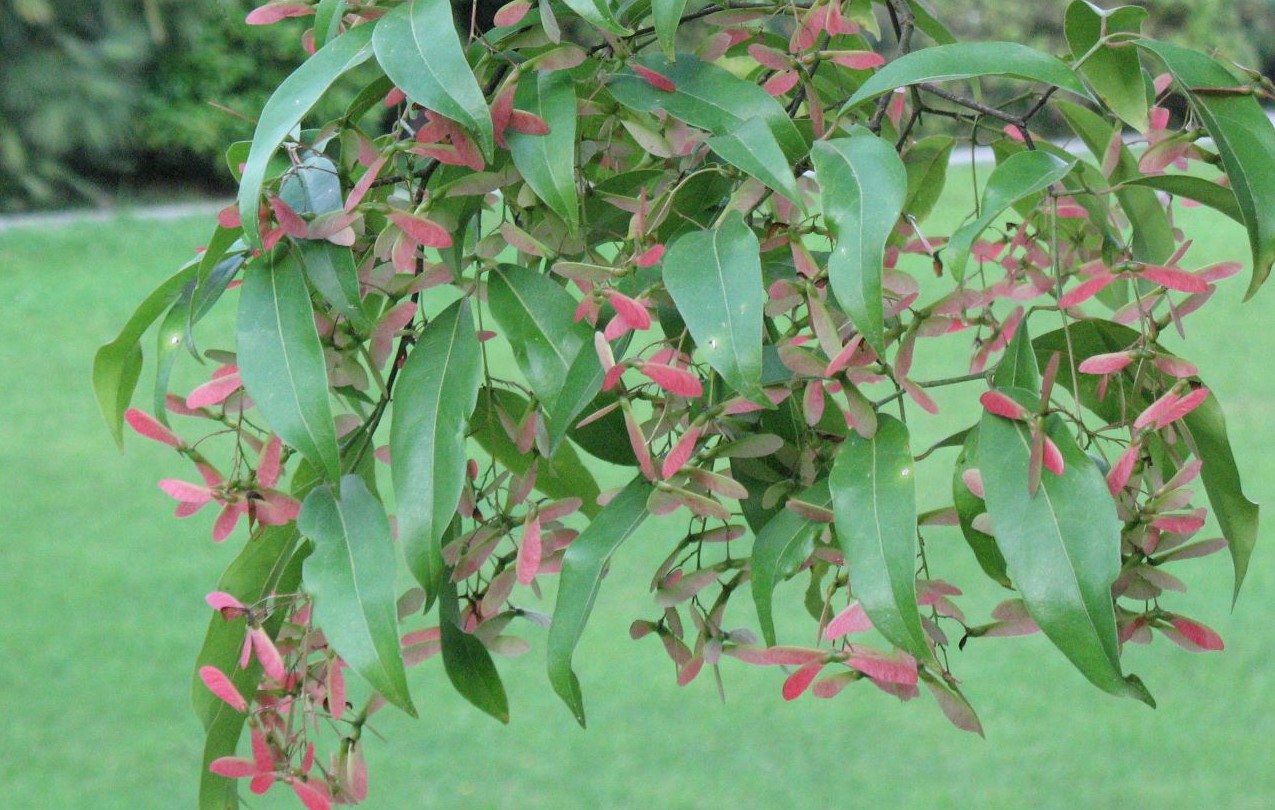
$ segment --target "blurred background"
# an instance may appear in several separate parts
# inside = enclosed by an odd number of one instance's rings
[[[150,205],[230,196],[223,149],[251,134],[253,118],[274,86],[300,59],[301,20],[262,29],[241,24],[251,4],[237,0],[0,0],[0,211],[111,208],[110,218],[74,215],[50,221],[0,219],[0,684],[0,805],[16,808],[181,808],[195,806],[202,735],[190,708],[191,667],[209,617],[202,598],[244,541],[243,529],[222,546],[209,542],[210,514],[178,522],[154,481],[190,472],[165,448],[129,436],[122,458],[110,442],[92,399],[88,372],[95,347],[112,338],[140,299],[190,256],[213,229],[210,214],[158,221]],[[656,640],[630,641],[628,624],[658,613],[644,580],[681,527],[652,519],[618,555],[576,659],[591,719],[583,733],[553,695],[544,674],[543,631],[527,631],[532,653],[498,663],[510,692],[514,720],[508,729],[473,710],[450,690],[437,659],[410,673],[421,721],[384,712],[368,745],[372,808],[747,808],[852,806],[954,808],[1275,808],[1270,730],[1275,719],[1275,663],[1269,605],[1275,600],[1274,533],[1264,529],[1239,606],[1232,613],[1230,561],[1222,554],[1185,564],[1192,591],[1173,597],[1172,608],[1214,626],[1228,644],[1224,653],[1189,655],[1163,640],[1126,651],[1126,667],[1142,676],[1161,703],[1156,711],[1093,690],[1042,637],[977,641],[953,661],[988,732],[986,741],[951,728],[928,696],[905,705],[862,684],[831,701],[780,699],[781,672],[725,665],[726,704],[720,702],[709,671],[682,689]],[[1224,406],[1247,494],[1268,507],[1275,502],[1275,377],[1264,363],[1275,354],[1275,330],[1258,328],[1275,292],[1272,284],[1241,306],[1244,278],[1237,278],[1190,322],[1185,353]],[[1275,0],[1150,2],[1157,35],[1224,52],[1243,64],[1275,67]],[[1061,52],[1058,25],[1066,4],[967,0],[963,19],[947,21],[976,38],[1016,40]],[[935,566],[954,582],[974,584],[960,605],[981,617],[1003,594],[985,587],[958,534],[937,535],[930,547]],[[1189,264],[1248,257],[1242,228],[1196,209],[1178,221],[1198,238]],[[781,641],[808,644],[799,605],[803,582],[790,582],[777,595],[796,612],[781,617]],[[923,509],[945,505],[951,496],[940,459],[919,483]],[[937,438],[974,417],[954,390],[929,429]],[[189,390],[208,372],[185,361],[174,376],[173,390]],[[232,303],[205,322],[209,333],[226,340],[234,314]],[[970,185],[952,181],[948,209],[968,210]],[[292,794],[276,791],[249,808],[297,807]],[[750,606],[741,599],[732,623],[756,627]],[[153,369],[146,368],[137,399],[145,403]]]

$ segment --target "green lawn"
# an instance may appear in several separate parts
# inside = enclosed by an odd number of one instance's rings
[[[1190,655],[1162,640],[1125,656],[1161,702],[1158,711],[1109,697],[1089,686],[1041,637],[976,641],[953,659],[989,734],[985,740],[951,729],[928,696],[904,705],[863,684],[832,700],[781,701],[779,672],[726,664],[727,705],[719,704],[710,676],[680,690],[656,640],[630,641],[628,622],[656,611],[641,584],[678,527],[677,519],[649,524],[620,553],[577,657],[591,724],[583,733],[553,694],[543,673],[542,631],[530,635],[537,648],[522,659],[501,662],[515,715],[508,729],[470,709],[447,686],[437,659],[412,673],[420,721],[384,712],[369,748],[373,808],[775,807],[826,806],[1033,808],[1114,807],[1271,807],[1275,800],[1269,736],[1275,712],[1275,657],[1271,655],[1272,537],[1264,537],[1235,614],[1229,611],[1230,565],[1224,555],[1189,563],[1195,590],[1169,604],[1216,627],[1229,645],[1222,654]],[[155,480],[188,472],[166,449],[129,437],[126,455],[115,453],[91,399],[88,368],[96,345],[112,337],[137,301],[188,256],[209,230],[206,220],[156,223],[122,219],[112,223],[0,233],[0,354],[5,394],[0,401],[0,701],[5,708],[0,777],[5,807],[169,808],[194,806],[201,736],[189,708],[190,668],[209,614],[202,598],[243,540],[242,530],[222,547],[208,541],[210,514],[178,523]],[[1250,496],[1270,504],[1275,486],[1275,435],[1268,416],[1275,393],[1275,331],[1266,328],[1273,290],[1241,307],[1245,278],[1227,282],[1215,303],[1193,318],[1189,353],[1225,407]],[[1205,227],[1190,262],[1248,254],[1241,230],[1227,223]],[[956,533],[933,538],[933,566],[964,585],[976,570]],[[947,420],[925,430],[937,438],[970,414],[971,389],[945,397]],[[922,508],[946,504],[946,480],[936,473],[921,482]],[[961,604],[978,617],[999,597],[990,588],[971,591]],[[733,623],[756,626],[750,605],[739,599]],[[278,793],[256,807],[294,807],[293,797]],[[798,601],[798,584],[781,585],[780,600]],[[1252,325],[1239,338],[1224,331],[1243,318]],[[196,378],[188,363],[176,385],[189,387]]]

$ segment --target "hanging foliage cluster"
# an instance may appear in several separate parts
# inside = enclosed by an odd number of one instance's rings
[[[183,456],[192,474],[159,482],[183,517],[214,508],[213,540],[239,549],[208,599],[212,621],[196,668],[195,707],[207,730],[203,806],[233,806],[241,779],[256,793],[283,782],[310,808],[358,802],[368,790],[361,735],[383,705],[416,715],[407,670],[439,666],[465,699],[503,722],[510,712],[494,656],[525,653],[542,625],[549,683],[583,725],[586,711],[572,660],[614,552],[653,514],[675,529],[631,635],[660,639],[681,684],[740,665],[781,666],[783,699],[875,687],[906,700],[926,689],[956,727],[982,732],[958,681],[956,649],[995,651],[995,637],[1041,632],[1100,690],[1154,704],[1148,687],[1122,667],[1122,647],[1163,637],[1191,651],[1222,649],[1216,632],[1173,609],[1191,558],[1226,550],[1240,588],[1256,538],[1257,507],[1243,495],[1220,405],[1192,364],[1161,344],[1243,268],[1239,261],[1200,266],[1175,216],[1188,203],[1243,224],[1251,243],[1248,294],[1258,290],[1275,260],[1275,132],[1258,103],[1269,85],[1222,60],[1141,35],[1144,9],[1071,3],[1064,17],[1070,53],[1060,58],[1009,42],[956,42],[920,0],[710,3],[681,0],[527,0],[456,10],[443,0],[321,1],[265,4],[247,22],[309,25],[301,41],[313,53],[262,109],[254,139],[229,147],[241,189],[199,255],[156,290],[95,360],[95,391],[117,442],[125,425]],[[991,615],[967,616],[960,586],[926,554],[933,537],[960,533],[985,576],[1006,590]],[[971,210],[952,210],[950,157],[972,145],[991,145],[996,167],[978,173]],[[982,415],[933,447],[914,446],[949,390]],[[359,66],[368,82],[341,119],[308,119],[334,82]],[[795,596],[809,613],[811,644],[776,638],[777,599]],[[915,482],[920,464],[950,469],[951,500],[921,512]],[[153,396],[133,409],[146,332],[157,323]],[[205,384],[172,392],[169,372],[185,352],[210,369]],[[1033,122],[1049,110],[1076,135],[1072,152],[1033,135]],[[984,105],[975,90],[985,76],[1016,82],[1022,94],[1000,106]],[[593,458],[632,469],[628,485],[600,493]],[[237,306],[234,334],[194,329],[211,311]],[[359,128],[375,107],[387,110],[385,131]],[[1223,536],[1198,539],[1210,504]],[[1164,100],[1183,97],[1188,114],[1176,122]]]

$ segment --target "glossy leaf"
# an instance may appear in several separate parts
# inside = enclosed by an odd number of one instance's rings
[[[838,538],[850,570],[850,587],[874,625],[886,639],[926,664],[935,660],[923,630],[916,602],[917,532],[917,512],[913,462],[907,426],[893,417],[882,414],[872,440],[850,433],[838,451],[829,480]]]
[[[318,240],[302,240],[298,245],[300,259],[306,275],[314,289],[342,316],[348,319],[361,334],[369,334],[375,325],[364,309],[360,291],[360,283],[350,248]]]
[[[240,181],[238,202],[245,238],[254,247],[262,246],[257,214],[270,163],[277,149],[337,79],[372,56],[371,38],[373,26],[358,26],[325,45],[281,83],[267,102],[260,115]]]
[[[674,92],[659,91],[637,75],[621,74],[613,77],[607,86],[615,99],[625,106],[645,112],[662,109],[675,118],[719,136],[735,132],[749,119],[758,117],[765,121],[790,163],[807,153],[806,143],[781,104],[756,84],[739,78],[723,68],[704,62],[689,54],[681,54],[673,64],[658,56],[641,57],[634,62],[668,78],[674,85]]]
[[[338,35],[340,23],[347,9],[347,0],[320,0],[316,8],[315,22],[313,27],[314,35],[314,45],[316,49],[320,48],[330,40]]]
[[[1039,390],[1041,385],[1039,367],[1025,321],[1018,326],[993,376],[993,385],[997,388],[1022,388],[1028,390]]]
[[[1061,60],[1021,44],[1010,42],[978,42],[942,45],[911,52],[885,65],[860,86],[842,108],[844,112],[860,104],[901,87],[923,83],[958,80],[987,76],[1005,76],[1052,85],[1087,98],[1088,92],[1076,74]]]
[[[581,725],[585,725],[585,715],[580,685],[571,665],[574,651],[590,615],[607,564],[620,545],[631,535],[647,516],[647,501],[652,489],[644,478],[637,477],[615,496],[591,521],[586,528],[567,549],[563,561],[554,615],[547,642],[547,658],[549,678],[556,693],[563,699]]]
[[[395,582],[396,562],[388,519],[383,506],[358,475],[343,475],[337,492],[335,484],[317,487],[306,497],[296,523],[300,532],[314,542],[314,550],[304,564],[305,587],[313,599],[314,616],[332,648],[390,702],[413,717],[417,715],[408,690],[398,634]]]
[[[1221,405],[1211,395],[1183,420],[1204,463],[1200,474],[1215,515],[1228,544],[1235,573],[1234,596],[1238,597],[1256,542],[1260,515],[1258,506],[1243,494],[1240,476],[1227,431]],[[1092,356],[1122,351],[1134,344],[1140,335],[1129,327],[1109,322],[1089,320],[1071,324],[1066,333],[1060,329],[1040,336],[1033,341],[1038,359],[1059,351],[1062,355],[1057,384],[1066,390],[1078,387],[1083,405],[1110,423],[1121,419],[1120,399],[1115,397],[1100,398],[1097,393],[1098,376],[1081,374],[1079,381],[1072,380],[1071,369]],[[1131,412],[1139,412],[1152,402],[1145,394],[1139,394],[1129,405]]]
[[[1032,616],[1046,635],[1093,684],[1113,694],[1134,697],[1154,706],[1152,698],[1136,677],[1121,675],[1111,587],[1120,571],[1120,523],[1101,472],[1080,448],[1057,416],[1050,418],[1047,432],[1064,455],[1065,469],[1063,475],[1044,474],[1035,497],[1028,493],[1028,472],[1031,439],[1024,424],[985,413],[979,426],[978,459],[989,513],[998,546],[1006,561],[1008,572]],[[1022,405],[1035,408],[1037,395],[1023,389],[1005,389]]]
[[[763,285],[757,238],[737,211],[726,216],[717,229],[687,233],[669,247],[663,262],[663,280],[702,356],[734,390],[753,401],[769,408],[770,404],[761,387],[763,306],[767,297]]]
[[[1275,128],[1258,102],[1220,62],[1202,53],[1169,43],[1152,40],[1138,40],[1137,44],[1160,58],[1173,76],[1178,89],[1185,94],[1193,110],[1213,138],[1243,215],[1252,251],[1253,270],[1246,298],[1252,297],[1266,279],[1275,260],[1275,161],[1270,160],[1275,151]]]
[[[730,132],[709,138],[706,143],[719,157],[782,195],[802,209],[806,207],[797,188],[796,179],[778,142],[765,121],[759,117],[752,117]]]
[[[1189,175],[1153,175],[1134,178],[1125,182],[1125,187],[1145,187],[1197,202],[1221,213],[1236,222],[1244,225],[1244,216],[1234,192],[1230,188],[1200,177]]]
[[[390,432],[392,471],[400,542],[410,571],[425,590],[430,603],[439,592],[444,567],[441,553],[442,539],[453,519],[462,493],[467,462],[466,435],[470,415],[474,412],[481,378],[481,353],[467,299],[453,303],[429,323],[406,360],[395,389],[395,401]]]
[[[974,242],[982,232],[996,221],[1015,203],[1041,192],[1067,175],[1075,164],[1075,160],[1066,161],[1041,151],[1024,151],[1011,156],[997,166],[989,177],[983,192],[980,216],[975,220],[963,226],[953,234],[943,254],[949,268],[956,279],[961,281]]]
[[[516,475],[521,475],[527,472],[536,456],[522,452],[506,434],[496,411],[497,404],[517,421],[526,413],[531,404],[518,393],[505,389],[483,388],[479,394],[470,424],[472,434],[482,448],[503,466]],[[583,501],[582,512],[589,517],[595,515],[599,508],[596,502],[600,490],[592,474],[569,443],[563,442],[547,463],[542,459],[537,475],[535,488],[550,498],[580,497]],[[627,441],[622,438],[623,429],[622,424],[620,428],[621,441],[627,446]]]
[[[477,708],[503,723],[508,724],[510,715],[507,696],[501,679],[489,652],[480,639],[461,629],[457,588],[448,575],[442,579],[442,590],[439,596],[439,617],[443,663],[447,675],[457,692]]]
[[[977,469],[978,449],[978,431],[976,426],[967,434],[953,472],[953,500],[962,534],[983,571],[994,581],[1005,587],[1012,587],[1006,568],[1006,563],[993,537],[975,527],[974,519],[987,512],[986,502],[970,489],[966,481],[966,475]]]
[[[579,224],[579,205],[576,186],[576,128],[577,112],[575,86],[570,71],[553,71],[524,77],[518,84],[514,102],[516,108],[537,115],[550,126],[547,135],[528,135],[509,130],[506,135],[515,165],[537,196],[574,229]]]
[[[1130,149],[1122,143],[1118,148],[1116,163],[1110,174],[1111,182],[1123,185],[1117,189],[1116,196],[1132,227],[1131,243],[1135,260],[1152,263],[1163,263],[1174,250],[1175,240],[1167,212],[1154,192],[1127,184],[1141,177],[1137,159]],[[1080,137],[1089,151],[1100,161],[1114,134],[1113,126],[1099,115],[1084,107],[1061,99],[1055,106],[1071,129]]]
[[[1109,42],[1099,46],[1100,37],[1121,33],[1138,35],[1148,11],[1138,6],[1120,6],[1106,11],[1083,0],[1075,0],[1067,8],[1064,23],[1064,32],[1074,60],[1084,59],[1077,69],[1106,107],[1139,132],[1145,132],[1149,129],[1147,92],[1137,51],[1126,44],[1122,46]]]
[[[919,223],[927,218],[946,187],[947,170],[956,138],[945,135],[936,135],[923,138],[910,145],[902,157],[907,177],[907,193],[902,210]]]
[[[666,58],[670,62],[674,62],[676,58],[676,33],[687,4],[687,0],[652,0],[651,7],[653,22],[653,26]]]
[[[199,807],[203,810],[224,810],[238,807],[237,781],[210,772],[207,767],[216,758],[234,755],[247,718],[211,693],[197,675],[200,668],[211,665],[228,676],[239,693],[246,696],[254,693],[263,673],[255,658],[245,670],[237,666],[245,631],[243,620],[228,621],[215,612],[210,620],[203,644],[197,656],[192,684],[193,710],[206,731],[199,794]],[[298,550],[298,536],[295,526],[268,526],[245,546],[219,579],[216,590],[230,594],[246,605],[252,606],[273,593],[295,592],[298,588],[304,554]],[[284,617],[280,614],[267,618],[263,626],[273,638]]]
[[[494,142],[493,123],[488,105],[467,60],[455,27],[451,4],[445,0],[410,0],[405,4],[393,9],[376,24],[372,40],[377,60],[386,74],[411,101],[460,123],[474,138],[484,155],[491,158]]]
[[[545,426],[549,441],[549,451],[551,455],[556,453],[562,442],[573,429],[577,421],[599,394],[606,375],[596,353],[586,346],[578,352],[570,367],[554,405],[553,411]],[[612,353],[616,360],[622,359],[634,334],[630,331],[616,341],[612,348]]]
[[[770,519],[758,533],[754,542],[750,566],[752,592],[763,637],[767,645],[773,646],[776,642],[772,605],[774,589],[779,581],[792,577],[813,551],[815,539],[827,524],[806,518],[788,509],[782,509]],[[831,508],[832,500],[827,481],[823,480],[794,497],[824,508]]]
[[[326,363],[315,324],[309,291],[302,271],[293,255],[254,261],[243,275],[236,332],[237,360],[244,387],[274,432],[319,467],[333,481],[340,475],[340,468],[334,423],[329,401]]]
[[[882,285],[885,246],[903,209],[908,184],[907,171],[892,145],[861,128],[850,129],[851,137],[817,142],[812,151],[815,172],[820,182],[824,216],[835,241],[828,262],[829,282],[836,298],[869,344],[880,353],[884,352]]]
[[[509,342],[519,367],[551,418],[555,411],[554,406],[575,360],[583,348],[592,354],[591,333],[587,325],[574,320],[576,302],[563,288],[543,274],[525,268],[505,264],[493,269],[488,276],[488,299],[492,313],[505,339]]]
[[[596,27],[615,35],[625,36],[631,33],[617,18],[610,0],[564,0],[565,4],[583,19]]]

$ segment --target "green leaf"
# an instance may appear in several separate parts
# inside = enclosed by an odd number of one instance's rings
[[[485,451],[505,468],[517,475],[525,474],[539,455],[522,453],[505,432],[496,411],[497,404],[516,421],[522,417],[530,407],[529,401],[514,391],[487,387],[481,390],[470,423],[471,433]],[[561,443],[549,461],[542,460],[537,474],[535,488],[550,498],[580,497],[583,502],[581,511],[590,518],[598,512],[597,500],[599,488],[592,474],[569,443]],[[622,422],[618,433],[623,434]]]
[[[1174,196],[1192,200],[1215,210],[1240,224],[1245,224],[1244,215],[1233,190],[1206,179],[1190,175],[1154,175],[1133,178],[1124,182],[1124,190],[1134,187],[1144,187],[1164,192]]]
[[[947,264],[955,279],[962,280],[972,245],[981,233],[991,225],[1015,203],[1044,190],[1067,175],[1075,165],[1075,160],[1066,161],[1041,151],[1024,151],[1013,155],[997,166],[989,177],[983,193],[980,215],[976,220],[965,225],[952,235],[944,252]]]
[[[771,407],[761,387],[763,307],[766,295],[763,285],[757,238],[737,211],[728,214],[717,229],[687,233],[670,245],[663,262],[663,278],[665,286],[704,358],[734,390],[752,401]]]
[[[1176,247],[1173,230],[1166,211],[1154,192],[1146,189],[1121,185],[1116,192],[1117,198],[1132,227],[1132,241],[1133,255],[1136,260],[1151,263],[1163,263]],[[1068,101],[1060,100],[1054,106],[1099,162],[1114,134],[1113,127],[1099,115],[1086,108]],[[1115,184],[1126,184],[1141,176],[1137,159],[1126,145],[1118,146],[1117,162],[1109,178]]]
[[[375,324],[365,311],[361,295],[360,284],[351,249],[320,240],[301,240],[298,244],[301,263],[312,286],[338,313],[348,319],[360,334],[370,334]]]
[[[191,299],[194,292],[194,280],[192,280],[162,320],[156,334],[156,369],[152,403],[152,408],[157,419],[167,425],[166,400],[171,372],[178,354],[187,341],[187,331],[191,318]]]
[[[927,218],[946,187],[946,176],[952,150],[955,144],[955,138],[944,135],[934,135],[919,140],[912,144],[902,156],[907,176],[907,193],[902,209],[919,223]]]
[[[1154,706],[1152,697],[1135,677],[1121,675],[1111,587],[1119,573],[1121,523],[1101,472],[1080,448],[1057,416],[1048,419],[1048,433],[1062,453],[1066,471],[1060,476],[1045,471],[1035,497],[1028,493],[1028,469],[1031,441],[1026,425],[986,413],[979,426],[978,465],[982,475],[988,510],[998,546],[1006,561],[1008,572],[1032,616],[1045,634],[1092,683],[1109,693],[1136,698]],[[1023,389],[1002,389],[1024,405],[1034,408],[1039,395]]]
[[[978,433],[977,425],[967,433],[953,472],[953,498],[962,535],[973,552],[980,566],[990,579],[1007,588],[1012,586],[1006,570],[1006,563],[993,537],[975,528],[972,523],[977,516],[987,512],[986,503],[967,487],[962,476],[968,470],[977,469],[978,448]]]
[[[670,93],[657,89],[638,76],[627,73],[616,75],[606,85],[618,102],[630,108],[646,112],[662,109],[675,118],[719,136],[736,132],[749,118],[760,117],[765,121],[787,158],[785,162],[790,165],[805,155],[807,144],[781,104],[757,85],[689,54],[681,54],[674,64],[657,55],[638,58],[634,61],[668,78],[676,88]]]
[[[447,675],[457,692],[473,705],[502,723],[508,724],[510,716],[507,697],[500,677],[489,652],[480,639],[462,629],[460,622],[457,587],[450,576],[443,576],[439,603],[439,615],[443,663]]]
[[[411,572],[425,590],[431,603],[439,593],[443,576],[442,539],[453,519],[463,490],[467,460],[466,437],[469,417],[474,411],[482,375],[481,353],[467,299],[453,303],[429,323],[406,360],[396,387],[390,434],[392,472],[400,541]]]
[[[600,393],[605,374],[596,352],[586,347],[578,352],[568,371],[560,392],[554,404],[554,409],[545,426],[548,438],[550,456],[554,455],[567,435],[574,429],[576,420]],[[612,354],[618,360],[623,358],[634,333],[628,332],[612,344]],[[622,440],[624,446],[628,447],[628,440]],[[630,448],[629,457],[633,456]]]
[[[940,45],[952,44],[956,41],[950,30],[937,19],[926,0],[911,0],[910,4],[915,18],[916,28]]]
[[[515,107],[541,117],[550,127],[547,135],[530,135],[508,130],[506,136],[515,166],[534,192],[574,230],[579,225],[579,204],[576,185],[576,131],[577,107],[574,81],[569,71],[537,72],[519,81],[515,96]]]
[[[486,100],[467,60],[455,26],[451,4],[445,0],[411,0],[390,11],[377,23],[372,40],[377,60],[389,78],[414,102],[460,123],[475,139],[483,154],[490,160],[493,155],[493,124]]]
[[[270,161],[281,144],[337,79],[372,56],[371,42],[373,25],[355,27],[320,49],[279,85],[262,110],[240,181],[238,202],[246,240],[255,247],[261,247],[258,218],[258,208]]]
[[[198,270],[197,262],[187,264],[150,293],[137,308],[115,339],[101,346],[95,354],[92,375],[95,397],[100,411],[117,446],[123,448],[123,414],[128,409],[140,375],[143,359],[139,340],[152,323],[181,296],[183,289],[195,276]]]
[[[997,388],[1010,388],[1015,387],[1030,390],[1040,390],[1041,384],[1039,368],[1025,321],[1019,325],[1003,357],[997,366],[993,378],[993,385]]]
[[[752,592],[765,644],[772,646],[776,643],[772,606],[774,589],[778,582],[793,577],[813,551],[815,539],[827,524],[806,518],[788,509],[782,509],[758,532],[754,542],[750,566]],[[822,480],[794,497],[830,509],[832,500],[827,480]]]
[[[1201,479],[1230,551],[1235,572],[1234,595],[1238,595],[1256,542],[1259,522],[1259,507],[1243,494],[1239,472],[1227,433],[1221,406],[1212,395],[1183,420],[1202,461]],[[1152,402],[1145,392],[1135,390],[1126,370],[1124,396],[1099,398],[1097,391],[1098,375],[1080,375],[1079,381],[1072,381],[1071,369],[1091,356],[1125,350],[1141,337],[1139,333],[1125,326],[1105,321],[1089,320],[1071,324],[1066,331],[1060,329],[1035,338],[1034,344],[1038,359],[1056,351],[1062,354],[1057,383],[1064,390],[1079,389],[1082,405],[1109,422],[1121,421],[1122,399],[1131,412],[1140,412]],[[1167,354],[1157,345],[1156,351]]]
[[[626,36],[633,33],[618,21],[609,0],[564,0],[565,4],[583,19],[598,28],[619,36]]]
[[[1275,129],[1255,97],[1218,61],[1202,53],[1169,43],[1152,40],[1138,40],[1137,45],[1153,53],[1163,61],[1192,108],[1213,138],[1241,210],[1249,236],[1253,260],[1253,271],[1246,297],[1251,298],[1268,276],[1275,259],[1275,153]]]
[[[492,270],[488,276],[488,303],[502,334],[512,348],[517,363],[550,419],[555,413],[554,406],[577,356],[591,339],[589,325],[575,321],[576,302],[568,292],[544,274],[518,266],[505,264]]]
[[[396,558],[385,508],[358,475],[342,476],[338,495],[333,484],[317,487],[306,497],[297,520],[298,530],[316,544],[304,567],[305,589],[312,595],[315,618],[334,650],[388,701],[415,718],[416,714],[407,684],[398,635],[395,586]]]
[[[329,40],[337,36],[339,32],[339,26],[347,8],[346,0],[320,0],[317,6],[314,27],[314,47],[318,49],[323,47]]]
[[[752,117],[730,132],[708,138],[706,143],[719,157],[782,195],[803,210],[806,206],[797,188],[796,180],[787,159],[773,133],[765,121],[759,117]]]
[[[243,275],[236,333],[237,361],[243,386],[275,433],[325,472],[330,481],[340,476],[339,457],[330,405],[326,362],[315,324],[308,286],[294,256],[290,254],[277,259],[277,252],[252,263]]]
[[[1259,506],[1244,495],[1238,470],[1227,434],[1225,418],[1220,404],[1215,396],[1210,396],[1183,419],[1202,462],[1201,477],[1212,508],[1227,541],[1234,569],[1233,603],[1237,598],[1246,575],[1257,539],[1259,523]]]
[[[828,262],[829,282],[837,299],[870,346],[880,353],[884,352],[882,280],[885,247],[903,208],[907,193],[907,170],[891,145],[860,127],[850,129],[851,137],[817,142],[812,150],[815,171],[820,183],[824,217],[835,241]]]
[[[850,570],[850,586],[877,630],[894,645],[914,655],[922,664],[935,661],[920,620],[915,586],[917,559],[917,512],[913,462],[907,426],[893,417],[881,414],[875,436],[867,440],[852,432],[840,446],[829,478],[838,539]]]
[[[1088,99],[1089,94],[1078,76],[1061,60],[1021,44],[1010,42],[978,42],[941,45],[912,52],[886,64],[861,85],[841,109],[840,115],[860,104],[901,87],[923,83],[959,80],[986,76],[1004,76],[1050,84]]]
[[[651,7],[653,22],[653,26],[664,53],[669,62],[676,62],[676,33],[687,4],[687,0],[652,0]]]
[[[569,707],[581,726],[585,726],[585,714],[579,682],[571,666],[572,656],[590,615],[607,564],[615,552],[647,516],[647,500],[652,490],[650,483],[640,476],[635,478],[608,503],[590,522],[584,531],[568,547],[563,560],[554,614],[547,641],[547,659],[549,678],[555,691]]]
[[[205,666],[214,666],[230,678],[238,691],[246,697],[254,694],[263,671],[254,658],[246,669],[239,669],[238,661],[246,630],[243,620],[228,621],[215,611],[210,620],[204,641],[196,660],[192,689],[192,701],[194,712],[205,729],[199,796],[200,810],[231,810],[238,807],[238,781],[214,774],[207,768],[213,760],[223,756],[234,756],[247,718],[211,693],[198,676],[198,670]],[[228,593],[251,607],[275,593],[295,592],[299,585],[304,552],[299,550],[295,525],[266,527],[246,545],[221,576],[216,589]],[[266,619],[264,627],[273,638],[284,618],[281,612]]]
[[[1124,6],[1104,10],[1082,0],[1076,0],[1068,6],[1065,16],[1064,31],[1074,60],[1085,59],[1077,68],[1105,106],[1140,133],[1149,129],[1147,93],[1137,51],[1126,44],[1122,47],[1106,43],[1093,50],[1102,37],[1118,33],[1139,34],[1148,11],[1138,6]]]

